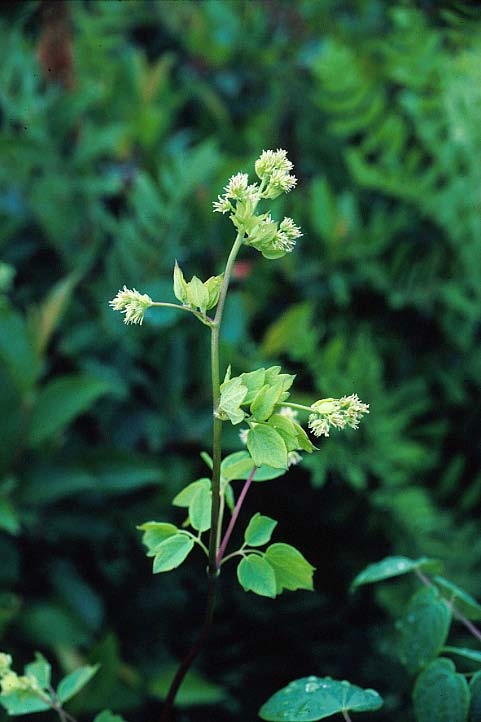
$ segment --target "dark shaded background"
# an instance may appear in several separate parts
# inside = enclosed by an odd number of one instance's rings
[[[200,621],[204,600],[204,562],[199,556],[172,574],[153,577],[134,526],[149,519],[182,521],[169,504],[177,490],[205,472],[198,453],[210,445],[208,334],[199,323],[167,311],[150,315],[142,327],[125,327],[106,304],[124,283],[162,300],[173,300],[170,274],[176,257],[188,276],[220,272],[233,237],[228,220],[212,215],[211,204],[232,172],[250,171],[263,148],[286,147],[299,179],[298,190],[276,203],[275,215],[292,215],[305,232],[295,252],[273,263],[246,248],[228,302],[223,351],[236,373],[279,362],[296,375],[299,400],[356,393],[372,407],[360,431],[331,435],[318,452],[282,479],[254,486],[243,518],[258,510],[280,520],[278,537],[299,547],[316,567],[316,593],[287,593],[274,602],[244,593],[237,585],[234,566],[225,569],[215,631],[197,669],[202,676],[183,693],[182,722],[255,720],[260,704],[288,680],[308,674],[331,675],[376,688],[385,698],[385,709],[365,719],[409,722],[411,681],[398,660],[394,622],[411,588],[408,580],[349,596],[348,585],[359,569],[389,553],[440,556],[452,579],[479,597],[481,578],[480,500],[481,106],[481,25],[479,3],[387,2],[383,0],[161,1],[85,1],[2,4],[0,26],[0,247],[3,264],[0,268],[0,628],[2,648],[14,654],[18,668],[38,648],[63,672],[88,659],[102,662],[102,671],[71,708],[83,720],[107,706],[135,721],[157,719],[167,668],[187,650]],[[236,429],[226,430],[226,451],[240,449]]]

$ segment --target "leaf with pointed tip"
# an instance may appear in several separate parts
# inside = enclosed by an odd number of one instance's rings
[[[437,576],[432,579],[446,598],[454,604],[455,609],[470,620],[481,620],[481,605],[469,594],[453,583],[441,576]]]
[[[239,564],[237,570],[237,576],[239,582],[245,591],[251,591],[259,595],[268,597],[275,598],[276,594],[276,580],[274,571],[272,567],[264,558],[255,554],[251,554],[243,558]]]
[[[278,522],[267,516],[256,513],[251,519],[245,531],[244,538],[247,545],[255,547],[264,545],[269,541]]]
[[[193,539],[185,533],[179,532],[174,536],[168,538],[157,547],[153,565],[153,574],[170,571],[180,566],[189,554],[194,545]]]
[[[283,385],[282,380],[279,380],[270,385],[264,385],[257,393],[250,406],[250,410],[253,416],[259,421],[265,421],[273,414],[275,406],[279,401],[283,392]]]
[[[409,573],[419,569],[425,570],[429,572],[436,572],[442,567],[442,563],[437,560],[422,557],[416,560],[413,560],[403,556],[389,556],[378,562],[370,564],[361,572],[356,576],[351,585],[352,590],[362,585],[374,583]]]
[[[248,431],[247,438],[247,448],[253,459],[256,466],[268,465],[274,468],[287,469],[287,448],[281,436],[271,427],[264,425],[256,425]]]
[[[411,597],[404,614],[398,625],[400,629],[400,655],[402,661],[410,672],[417,673],[438,656],[448,636],[451,620],[451,612],[447,604],[440,596],[435,588],[431,587],[421,589]]]
[[[277,595],[285,589],[293,591],[300,589],[309,590],[313,590],[313,574],[315,569],[303,556],[298,550],[290,545],[283,543],[276,543],[268,547],[265,554],[265,558],[274,569],[276,580]]]
[[[77,669],[62,679],[57,690],[57,696],[62,703],[67,701],[79,692],[90,680],[96,673],[99,668],[99,665],[90,666],[90,664]]]
[[[205,314],[209,300],[209,291],[198,277],[194,276],[187,285],[186,292],[189,305],[194,308],[198,308],[201,312]]]
[[[316,722],[336,714],[350,711],[357,712],[375,711],[382,706],[383,700],[375,690],[361,688],[346,681],[338,681],[328,677],[321,678],[314,676],[308,676],[294,681],[273,695],[262,707],[258,713],[261,718],[269,722]]]
[[[465,678],[460,674],[456,674],[454,662],[444,658],[439,658],[431,663],[419,676],[414,687],[413,697],[416,722],[466,722],[468,713],[470,698],[469,688]]]
[[[260,368],[255,371],[243,373],[240,377],[243,384],[247,387],[248,391],[244,403],[249,404],[251,403],[258,392],[261,389],[265,382],[265,368]]]
[[[39,652],[35,652],[35,661],[30,663],[25,666],[25,674],[28,676],[33,676],[38,682],[40,687],[44,689],[49,687],[51,680],[51,665]]]
[[[147,522],[137,527],[140,530],[144,532],[142,539],[142,541],[148,548],[147,556],[155,556],[156,550],[159,545],[168,538],[173,536],[178,533],[178,529],[175,525],[168,523],[161,523],[151,521],[153,522]]]
[[[187,305],[188,301],[187,287],[187,283],[184,278],[182,270],[178,264],[177,260],[175,260],[173,280],[173,286],[174,294],[179,301],[184,305]]]

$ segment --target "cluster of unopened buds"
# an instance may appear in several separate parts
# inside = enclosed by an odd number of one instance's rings
[[[9,695],[18,692],[41,692],[38,681],[33,676],[25,675],[21,676],[11,670],[12,660],[11,656],[4,653],[0,653],[0,689],[2,695]]]

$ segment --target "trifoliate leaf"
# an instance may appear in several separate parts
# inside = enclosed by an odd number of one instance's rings
[[[362,585],[374,583],[409,573],[419,569],[423,569],[430,572],[438,571],[443,564],[436,560],[423,557],[417,560],[413,560],[403,556],[390,556],[378,562],[369,565],[361,572],[356,576],[351,585],[351,590]]]
[[[275,573],[277,593],[279,594],[285,589],[293,591],[298,589],[313,590],[313,573],[315,569],[304,557],[299,551],[290,545],[282,543],[276,543],[268,547],[265,554],[265,558],[274,569]]]
[[[174,294],[179,301],[184,305],[188,304],[187,284],[185,280],[181,268],[175,260],[173,286]]]
[[[276,594],[276,580],[274,570],[270,564],[263,558],[254,553],[242,559],[237,568],[237,575],[239,582],[245,591],[251,591],[259,595],[275,598]]]
[[[224,381],[220,388],[221,393],[218,411],[220,417],[228,419],[235,425],[242,422],[246,414],[239,408],[244,401],[247,394],[247,388],[242,382],[240,377],[235,377],[227,381]]]
[[[96,673],[99,668],[99,665],[89,666],[88,665],[79,668],[62,679],[57,690],[57,696],[62,703],[67,701],[79,692],[90,680]]]
[[[148,548],[147,556],[155,556],[156,550],[159,545],[168,538],[173,536],[178,533],[178,528],[174,525],[169,523],[147,522],[137,527],[140,530],[144,532],[142,539],[142,541]]]
[[[247,438],[247,448],[253,459],[256,466],[267,465],[274,468],[287,469],[287,448],[282,438],[276,430],[266,425],[256,425],[248,431]]]
[[[245,531],[244,538],[247,545],[254,547],[264,545],[269,541],[278,522],[267,516],[256,513],[251,519]]]
[[[419,675],[414,688],[413,697],[416,722],[466,722],[467,720],[470,698],[469,688],[465,678],[460,674],[456,674],[454,663],[450,660],[441,658],[434,661]]]
[[[454,604],[455,609],[470,620],[481,620],[481,606],[472,596],[456,585],[443,577],[439,576],[434,576],[433,581],[441,591],[443,595],[447,599]]]
[[[383,700],[375,690],[361,688],[346,681],[338,681],[328,677],[321,678],[314,676],[308,676],[294,681],[273,695],[262,707],[259,712],[261,719],[271,722],[316,722],[336,714],[341,714],[345,712],[360,712],[375,711],[382,706]]]
[[[154,574],[162,572],[166,572],[176,568],[182,564],[194,546],[194,542],[192,538],[185,533],[180,532],[173,536],[169,537],[157,547],[156,554],[154,558],[153,569]]]
[[[447,604],[433,587],[419,589],[411,598],[399,625],[401,638],[400,651],[401,660],[410,672],[417,673],[439,655],[448,636],[451,620],[451,612]]]

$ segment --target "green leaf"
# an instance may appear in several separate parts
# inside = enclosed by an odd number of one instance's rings
[[[198,488],[189,505],[189,516],[192,527],[197,530],[203,532],[211,528],[211,513],[212,499],[211,484],[210,480],[203,480],[203,482]]]
[[[401,635],[400,654],[402,661],[410,672],[417,673],[439,655],[448,636],[451,620],[451,612],[447,604],[433,587],[421,589],[411,597],[402,619],[400,620],[399,625]]]
[[[9,715],[20,715],[33,713],[43,711],[50,709],[50,705],[40,699],[37,694],[27,691],[16,691],[9,694],[0,694],[0,704],[5,708]]]
[[[224,274],[217,276],[213,276],[208,279],[204,284],[205,288],[206,288],[208,293],[208,297],[207,310],[213,308],[218,302],[221,288],[223,280]]]
[[[247,545],[255,547],[261,546],[269,541],[278,522],[268,516],[264,516],[257,512],[251,519],[245,531],[244,538]]]
[[[439,561],[423,557],[413,560],[403,556],[390,556],[380,561],[369,565],[361,572],[356,576],[351,585],[351,590],[362,585],[374,583],[409,573],[418,569],[422,569],[433,572],[437,571],[443,564]]]
[[[197,705],[214,704],[221,702],[226,699],[226,694],[220,686],[214,684],[203,677],[196,671],[191,669],[186,675],[182,684],[176,697],[176,706],[184,708]],[[178,669],[178,664],[173,664],[167,666],[158,673],[149,683],[149,693],[162,700],[166,698],[174,677]]]
[[[144,532],[142,539],[142,541],[148,548],[147,556],[155,556],[156,550],[159,545],[167,539],[177,534],[179,530],[175,525],[168,523],[161,523],[151,521],[153,522],[147,522],[137,527],[140,530]]]
[[[195,308],[199,308],[201,312],[205,314],[209,300],[209,292],[202,282],[198,277],[194,276],[191,281],[187,285],[187,296],[189,305]]]
[[[237,568],[237,575],[239,582],[245,591],[251,591],[259,595],[268,597],[275,598],[276,594],[276,579],[274,570],[270,564],[263,558],[254,553],[242,559]]]
[[[271,416],[274,411],[275,406],[279,401],[283,392],[283,387],[282,380],[279,380],[271,385],[264,385],[257,393],[250,406],[250,410],[254,417],[259,421],[265,421]]]
[[[469,714],[469,722],[481,722],[481,671],[478,671],[471,679],[469,686],[471,696],[471,700]]]
[[[247,479],[255,465],[253,459],[247,451],[240,451],[229,455],[222,461],[221,468],[221,474],[225,481],[239,480],[243,480]],[[285,470],[276,469],[262,464],[257,470],[254,477],[254,481],[264,481],[273,479],[283,475]]]
[[[453,603],[456,610],[466,617],[471,620],[481,620],[481,605],[470,595],[458,586],[441,576],[436,576],[432,579],[446,598]]]
[[[221,417],[228,418],[235,425],[242,422],[246,414],[240,408],[241,404],[243,403],[247,393],[247,387],[243,385],[240,377],[235,377],[223,382],[220,388],[221,394],[218,412]]]
[[[0,497],[0,529],[14,535],[19,533],[21,526],[16,510],[9,499]]]
[[[261,368],[251,372],[242,373],[240,377],[243,384],[247,387],[248,391],[244,403],[251,403],[258,392],[261,389],[265,382],[265,368]]]
[[[294,591],[300,589],[309,590],[313,590],[313,573],[315,569],[304,557],[299,551],[290,545],[283,543],[276,543],[268,547],[265,554],[265,558],[274,569],[275,573],[277,593],[280,594],[283,589]]]
[[[58,377],[46,385],[41,391],[38,397],[32,414],[29,437],[29,445],[36,446],[60,432],[79,415],[87,411],[95,402],[101,396],[110,390],[110,385],[97,379],[79,375],[69,375],[71,376]]]
[[[46,688],[50,685],[51,679],[51,666],[47,660],[39,653],[35,651],[35,661],[26,665],[25,668],[25,674],[36,678],[39,684],[42,689]]]
[[[300,425],[289,418],[281,414],[273,414],[269,420],[269,425],[276,429],[283,439],[289,452],[290,451],[300,449],[310,453],[317,448],[312,443],[304,430]]]
[[[2,304],[0,323],[0,366],[5,369],[18,392],[24,394],[32,390],[38,377],[40,369],[39,357],[36,353],[34,344],[29,334],[27,325],[22,315]]]
[[[153,574],[169,571],[176,568],[182,564],[191,551],[194,545],[193,539],[185,533],[179,532],[175,536],[171,536],[157,546],[154,559],[153,570]]]
[[[97,714],[93,721],[94,722],[126,722],[126,720],[121,716],[113,713],[109,710],[104,710]]]
[[[446,646],[441,650],[445,653],[448,653],[453,655],[457,655],[475,662],[481,665],[481,652],[477,651],[467,648],[461,648],[450,646]]]
[[[270,722],[312,722],[345,712],[362,712],[375,711],[382,706],[383,700],[375,690],[361,688],[346,681],[338,681],[328,677],[321,678],[314,676],[308,676],[294,681],[273,695],[262,707],[258,713],[261,718]]]
[[[267,465],[276,468],[287,469],[287,448],[281,436],[272,427],[261,425],[257,425],[248,430],[247,439],[247,447],[253,459],[256,466]]]
[[[181,269],[176,260],[174,265],[173,284],[174,295],[183,305],[187,305],[188,303],[187,284],[184,278],[183,273]]]
[[[57,695],[62,703],[67,701],[79,692],[90,680],[96,673],[99,668],[99,665],[90,666],[86,665],[77,669],[62,679],[57,690]]]
[[[468,685],[463,675],[455,673],[455,666],[451,660],[441,658],[434,661],[419,675],[414,688],[413,697],[416,722],[466,722],[469,708],[470,694]]]
[[[202,478],[193,482],[192,482],[179,492],[174,498],[172,502],[173,505],[184,508],[188,508],[192,502],[199,490],[207,484],[210,488],[210,480],[207,478]]]

